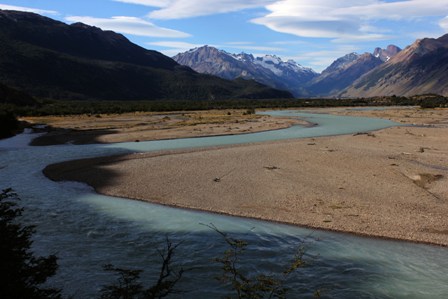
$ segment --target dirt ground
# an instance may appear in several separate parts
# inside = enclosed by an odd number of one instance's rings
[[[148,201],[161,204],[281,222],[322,229],[349,232],[355,234],[420,242],[448,246],[448,109],[391,108],[379,111],[359,111],[348,109],[314,109],[312,112],[381,117],[416,126],[394,127],[370,133],[263,143],[197,150],[161,152],[95,159],[57,164],[46,168],[45,173],[54,180],[74,180],[88,183],[101,193],[116,196]]]
[[[245,110],[211,110],[205,111],[162,113],[129,113],[117,115],[102,115],[90,116],[86,115],[70,116],[28,117],[21,119],[33,124],[44,124],[49,126],[47,134],[34,140],[32,145],[49,145],[70,143],[75,144],[125,142],[154,140],[201,136],[228,135],[255,132],[285,128],[295,124],[305,124],[307,123],[296,119],[284,118],[278,118],[262,115],[250,114]]]

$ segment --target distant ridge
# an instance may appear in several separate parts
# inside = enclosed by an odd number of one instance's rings
[[[280,58],[274,55],[266,55],[262,57],[255,57],[251,54],[242,53],[240,54],[232,54],[216,48],[208,46],[202,46],[177,55],[172,58],[180,64],[190,67],[200,73],[215,75],[227,79],[233,79],[237,78],[252,79],[263,84],[276,88],[290,91],[295,96],[303,96],[307,94],[302,88],[306,83],[319,75],[310,68],[303,67],[292,60],[284,61]]]
[[[132,43],[122,35],[111,31],[104,31],[98,28],[80,23],[69,25],[34,13],[0,10],[0,83],[23,91],[35,97],[63,100],[130,100],[183,99],[192,100],[242,98],[285,98],[293,96],[288,92],[277,90],[253,81],[243,80],[230,81],[207,75],[199,74],[187,67],[181,66],[170,58],[158,52],[145,49]]]
[[[317,77],[308,83],[305,87],[311,95],[318,96],[338,96],[342,91],[351,86],[353,82],[365,74],[383,64],[399,53],[401,49],[394,45],[390,45],[385,49],[377,48],[371,53],[366,53],[362,54],[352,53],[346,55],[340,58],[335,61]]]
[[[418,40],[409,46],[385,63],[366,74],[357,80],[340,95],[347,97],[357,97],[382,96],[393,95],[408,96],[432,93],[448,96],[448,34],[436,39],[429,38]]]

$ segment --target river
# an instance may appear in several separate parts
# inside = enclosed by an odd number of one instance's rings
[[[318,125],[308,128],[297,126],[281,130],[241,135],[182,139],[132,143],[32,147],[25,145],[36,135],[24,134],[0,142],[0,188],[12,187],[20,196],[25,210],[23,222],[36,225],[33,248],[37,255],[57,254],[60,266],[57,275],[48,281],[51,286],[63,288],[64,294],[79,298],[96,298],[103,284],[113,281],[112,275],[102,270],[102,265],[112,263],[117,266],[144,270],[144,281],[153,281],[161,261],[155,249],[164,247],[166,236],[174,243],[181,242],[176,253],[176,264],[189,269],[177,287],[185,292],[171,296],[175,298],[222,298],[230,292],[214,278],[220,274],[220,265],[212,260],[222,256],[226,246],[221,236],[202,224],[212,224],[232,236],[247,240],[249,245],[242,263],[243,270],[253,273],[280,271],[301,244],[305,245],[307,266],[289,279],[290,298],[311,297],[314,290],[321,290],[323,298],[448,298],[448,248],[359,237],[341,233],[334,233],[260,221],[184,210],[95,194],[87,185],[70,182],[57,183],[47,179],[42,173],[43,168],[52,163],[81,158],[165,149],[188,148],[342,134],[370,131],[397,125],[387,120],[302,113],[290,111],[276,111],[269,114],[303,117]]]

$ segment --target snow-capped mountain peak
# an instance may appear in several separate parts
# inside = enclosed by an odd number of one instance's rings
[[[208,46],[204,46],[177,55],[172,58],[179,63],[188,66],[201,73],[205,73],[219,76],[226,79],[242,78],[255,80],[261,83],[281,89],[289,90],[297,96],[301,95],[302,91],[302,86],[307,82],[318,75],[310,68],[305,68],[293,60],[284,61],[279,57],[275,55],[266,55],[258,57],[243,52],[239,54],[233,54]]]
[[[255,57],[251,54],[248,54],[243,52],[239,54],[228,54],[237,60],[244,62],[253,62],[254,58]]]
[[[306,72],[316,74],[311,68],[307,68],[302,66],[295,61],[290,59],[285,62],[279,57],[272,55],[266,55],[262,57],[257,57],[254,63],[255,63],[269,69],[276,74],[281,75],[279,74],[292,73],[290,72],[297,73],[301,73]]]
[[[275,55],[266,55],[263,57],[260,58],[267,63],[280,64],[283,62],[281,58],[280,58]]]

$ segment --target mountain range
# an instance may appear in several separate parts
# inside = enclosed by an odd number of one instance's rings
[[[291,60],[285,62],[280,58],[274,55],[266,55],[262,57],[255,57],[247,53],[233,54],[208,46],[199,47],[172,57],[178,63],[189,67],[201,73],[214,75],[228,79],[242,78],[252,79],[275,88],[284,89],[293,93],[296,97],[313,96],[337,96],[359,78],[373,69],[387,62],[402,50],[396,46],[390,45],[385,49],[377,48],[371,53],[358,54],[350,53],[336,60],[320,74],[310,68],[304,67]]]
[[[353,83],[355,81],[370,71],[383,64],[386,63],[401,51],[401,49],[393,45],[389,45],[386,49],[376,48],[373,53],[366,53],[362,54],[352,53],[346,55],[336,60],[318,76],[307,84],[305,87],[311,96],[329,96],[338,97],[341,92],[350,87]]]
[[[192,99],[267,98],[288,98],[292,96],[289,92],[274,89],[252,80],[235,79],[231,81],[208,75],[200,74],[187,67],[180,65],[170,58],[158,52],[145,49],[132,43],[122,35],[80,23],[69,25],[34,13],[0,10],[0,83],[39,98],[66,100],[117,100]]]
[[[290,91],[297,97],[366,97],[400,95],[405,96],[432,93],[448,96],[448,34],[436,39],[427,38],[417,41],[403,50],[394,45],[390,45],[383,49],[379,47],[375,48],[373,52],[364,54],[350,53],[336,60],[332,64],[319,74],[290,60],[284,62],[281,58],[271,55],[255,58],[250,54],[232,54],[207,46],[196,48],[172,57],[179,63],[190,67],[199,72],[218,76],[229,79],[242,78],[249,78],[273,87]]]
[[[336,60],[320,74],[291,60],[284,60],[274,55],[258,57],[246,53],[232,54],[209,46],[205,46],[181,53],[172,58],[155,51],[145,49],[132,43],[121,34],[80,23],[69,25],[34,13],[0,10],[0,98],[0,102],[10,102],[20,94],[26,93],[35,98],[66,100],[141,100],[176,99],[188,100],[246,98],[252,99],[304,97],[340,97],[407,96],[432,93],[448,96],[448,34],[436,39],[428,38],[417,41],[403,50],[394,45],[374,49],[372,53],[350,53]],[[30,96],[23,103],[34,101]]]
[[[233,54],[208,46],[203,46],[174,56],[173,59],[182,65],[190,67],[196,71],[201,73],[214,75],[222,78],[229,79],[241,78],[246,79],[252,79],[275,88],[287,90],[291,92],[297,97],[304,94],[303,86],[312,79],[319,75],[310,68],[303,67],[292,60],[284,61],[280,58],[274,55],[266,55],[262,57],[254,57],[253,55],[244,53],[238,54]]]
[[[375,68],[357,80],[348,88],[341,93],[341,96],[348,97],[367,97],[379,95],[394,95],[407,96],[432,93],[447,96],[448,92],[448,34],[437,39],[427,38],[419,40],[407,47],[385,63]]]

